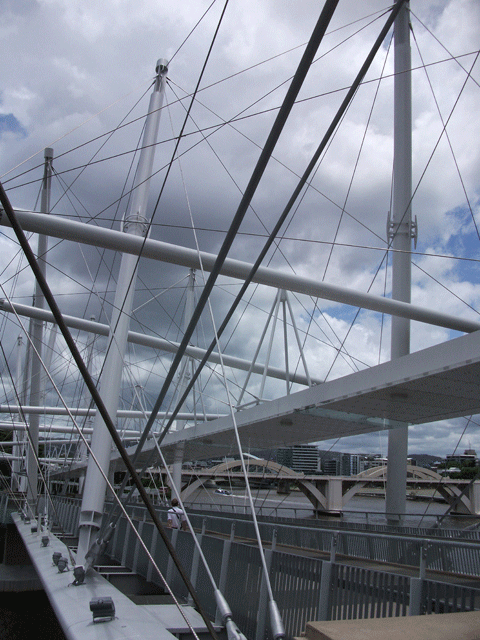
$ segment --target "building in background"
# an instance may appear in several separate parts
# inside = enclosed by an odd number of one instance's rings
[[[317,474],[319,471],[319,449],[314,445],[294,445],[296,446],[281,448],[276,451],[276,461],[280,464],[286,466],[299,473],[304,473],[307,475]]]

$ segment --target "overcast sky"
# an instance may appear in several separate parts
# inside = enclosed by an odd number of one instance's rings
[[[139,139],[157,58],[169,59],[167,107],[163,111],[149,206],[153,212],[180,127],[225,3],[206,1],[114,0],[3,0],[0,6],[0,32],[4,50],[0,60],[0,174],[14,206],[33,209],[38,195],[44,146],[53,146],[59,180],[54,182],[52,201],[57,214],[118,228],[128,200],[117,200],[131,184],[135,150]],[[475,61],[480,42],[480,5],[477,0],[417,0],[412,2],[413,116],[413,215],[417,216],[419,233],[412,271],[412,302],[466,318],[477,319],[480,306],[479,265],[479,206],[480,65]],[[214,253],[219,248],[318,16],[320,3],[309,0],[230,0],[179,149],[181,160],[174,163],[153,218],[152,237],[195,248],[191,219],[197,227],[200,249]],[[390,265],[385,259],[387,213],[390,208],[392,170],[393,54],[388,36],[308,189],[284,231],[286,237],[264,262],[276,268],[359,290],[390,295]],[[388,2],[341,0],[318,55],[232,249],[232,257],[253,262],[268,232],[292,191],[383,24]],[[390,319],[330,302],[291,297],[311,376],[329,380],[389,359]],[[50,282],[65,313],[109,321],[110,306],[100,310],[99,298],[112,289],[119,262],[113,256],[64,242],[51,250]],[[141,264],[135,309],[168,288],[169,292],[137,312],[133,328],[141,331],[147,326],[161,336],[178,341],[182,295],[178,283],[186,278],[187,270],[167,265]],[[479,416],[410,428],[410,451],[443,455],[472,446],[480,452]],[[251,288],[252,306],[241,308],[236,326],[223,341],[227,353],[251,360],[276,293],[271,288]],[[129,353],[134,379],[151,403],[169,360],[138,351]],[[320,445],[338,450],[386,452],[386,434],[373,434]],[[455,337],[449,330],[412,323],[412,351]],[[239,286],[224,277],[213,297],[215,320],[220,322]],[[0,236],[1,258],[4,291],[11,296],[12,270],[7,266],[17,250],[7,235]],[[211,410],[225,411],[220,381],[210,384],[206,401]],[[30,305],[33,283],[22,271],[13,297]],[[3,342],[10,360],[17,329],[7,320]],[[284,368],[282,335],[277,335],[271,363]],[[202,346],[211,340],[211,325],[206,317],[196,339]],[[228,373],[235,399],[244,374]],[[267,385],[268,398],[284,393],[284,383]],[[73,394],[73,374],[70,369],[63,384],[66,396]],[[88,273],[96,279],[96,296],[89,295]],[[289,365],[299,357],[292,342]],[[61,197],[61,186],[72,185],[68,196]],[[102,135],[122,125],[113,137]],[[58,376],[66,370],[59,357]],[[79,168],[92,159],[94,163],[84,171]],[[258,393],[259,379],[249,391]],[[446,121],[448,136],[441,133]]]

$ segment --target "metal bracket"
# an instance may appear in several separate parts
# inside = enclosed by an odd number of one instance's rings
[[[418,230],[418,224],[417,217],[416,215],[414,220],[412,220],[410,230],[412,240],[413,238],[414,244],[414,246],[415,250],[417,246]]]
[[[390,210],[387,215],[386,231],[387,237],[387,241],[391,241],[394,237],[400,225],[392,222]],[[410,221],[410,236],[414,243],[415,250],[417,246],[418,230],[418,225],[417,216],[415,216],[415,219]]]

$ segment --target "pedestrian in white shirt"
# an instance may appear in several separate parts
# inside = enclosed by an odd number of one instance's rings
[[[171,507],[167,513],[167,524],[168,528],[187,530],[187,523],[184,511],[178,505],[178,501],[175,497],[171,502]]]

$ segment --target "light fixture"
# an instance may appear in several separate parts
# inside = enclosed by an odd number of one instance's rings
[[[66,570],[67,569],[68,571],[68,559],[65,557],[63,556],[62,555],[58,561],[57,565],[59,572],[62,572]]]
[[[73,571],[74,577],[75,578],[72,584],[75,586],[78,586],[84,583],[85,577],[85,571],[83,566],[81,565],[76,565]]]
[[[113,601],[111,597],[95,597],[90,602],[90,609],[93,615],[93,622],[104,622],[113,620],[115,617],[115,609]]]

